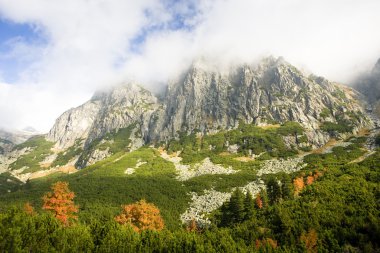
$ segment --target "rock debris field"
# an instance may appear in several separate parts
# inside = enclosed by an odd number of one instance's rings
[[[212,189],[210,190],[204,190],[202,195],[192,192],[191,195],[191,200],[189,208],[182,214],[180,218],[183,223],[188,223],[193,220],[195,220],[199,226],[207,226],[210,222],[208,214],[220,207],[222,204],[230,198],[231,194],[230,192],[220,192]],[[180,163],[182,159],[178,153],[171,155],[167,154],[164,150],[159,150],[162,158],[173,163],[178,174],[177,179],[180,181],[185,181],[191,178],[207,174],[232,174],[238,172],[231,167],[226,168],[220,165],[212,163],[212,161],[208,158],[205,159],[200,163],[193,165],[185,165]],[[290,173],[298,171],[307,166],[303,162],[303,157],[295,157],[297,158],[283,159],[274,159],[263,162],[257,174],[259,177],[265,174],[275,174],[281,172]],[[255,197],[265,186],[264,181],[260,178],[257,179],[240,188],[245,194],[248,190]]]

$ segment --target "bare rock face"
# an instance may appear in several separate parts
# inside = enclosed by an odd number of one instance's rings
[[[91,100],[76,108],[71,109],[62,114],[56,121],[53,127],[49,132],[47,136],[47,140],[51,141],[56,142],[55,148],[60,149],[65,149],[74,145],[75,141],[79,139],[87,139],[90,131],[101,107],[101,104],[99,100]]]
[[[55,124],[48,134],[46,139],[56,142],[56,149],[65,149],[74,145],[76,140],[83,140],[83,144],[87,145],[96,139],[100,138],[110,131],[125,127],[138,122],[141,127],[144,127],[145,118],[149,118],[149,115],[157,108],[157,98],[153,96],[150,92],[134,84],[127,84],[112,89],[108,91],[97,92],[90,101],[76,108],[71,109],[63,114],[57,119]]]
[[[331,82],[321,77],[311,76],[306,76],[281,58],[277,59],[271,57],[263,60],[259,65],[244,65],[232,67],[227,71],[219,71],[199,62],[194,64],[176,80],[169,84],[165,95],[161,100],[137,84],[130,83],[104,91],[96,93],[92,99],[83,105],[65,112],[57,121],[47,136],[48,140],[56,142],[56,148],[63,149],[73,146],[76,141],[80,140],[84,150],[111,131],[133,126],[133,135],[130,139],[134,148],[148,143],[168,140],[177,136],[179,132],[190,132],[197,130],[203,133],[214,133],[222,129],[232,129],[237,127],[240,122],[256,124],[276,123],[283,123],[287,121],[295,121],[303,125],[310,143],[313,147],[321,146],[329,140],[329,135],[319,129],[322,122],[328,121],[336,122],[338,118],[350,120],[356,129],[364,126],[368,123],[356,98],[357,94],[354,90]],[[82,162],[81,168],[87,164]]]
[[[137,127],[147,131],[147,125],[151,115],[159,106],[158,99],[147,90],[135,84],[127,84],[113,89],[111,90],[95,94],[94,99],[99,99],[101,106],[91,127],[87,141],[88,144],[95,139],[102,137],[107,133],[113,130],[127,127],[132,124],[137,124]]]
[[[310,136],[318,137],[314,141],[317,146],[326,143],[329,138],[318,130],[322,121],[326,121],[320,114],[327,111],[331,120],[335,121],[338,116],[346,117],[344,113],[351,112],[360,114],[362,110],[355,100],[356,93],[351,89],[332,83],[321,77],[306,76],[282,59],[267,58],[257,66],[246,65],[233,68],[227,73],[212,71],[200,64],[196,64],[180,79],[169,86],[164,107],[165,112],[160,111],[156,112],[156,118],[160,118],[160,122],[154,125],[153,131],[150,131],[150,139],[161,140],[175,136],[180,131],[190,132],[197,129],[205,133],[214,131],[218,129],[227,129],[236,128],[241,120],[246,123],[260,124],[267,122],[275,122],[282,123],[288,121],[296,121],[303,125]],[[359,126],[367,123],[360,118],[355,124]]]

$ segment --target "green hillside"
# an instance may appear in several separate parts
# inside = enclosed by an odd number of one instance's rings
[[[287,148],[280,136],[293,135],[302,140],[303,130],[297,124],[289,123],[282,126],[265,129],[243,124],[238,129],[207,136],[183,135],[165,146],[169,155],[181,150],[182,165],[189,165],[190,170],[194,170],[198,164],[208,157],[212,163],[235,169],[235,174],[202,174],[181,182],[177,178],[178,174],[174,163],[163,158],[158,148],[144,147],[132,152],[127,152],[128,141],[123,145],[118,142],[111,157],[71,174],[56,173],[49,176],[28,181],[25,185],[14,181],[10,193],[4,191],[0,196],[0,250],[5,251],[56,251],[63,252],[78,251],[117,252],[123,251],[134,252],[253,252],[257,251],[272,252],[327,252],[356,251],[375,252],[380,248],[377,239],[380,235],[379,218],[379,174],[380,154],[379,150],[366,158],[369,153],[364,148],[366,137],[353,137],[323,153],[304,153],[296,147]],[[265,189],[260,192],[264,208],[253,207],[247,208],[244,200],[238,209],[223,207],[208,214],[211,225],[196,225],[197,232],[188,232],[179,217],[188,209],[193,193],[202,195],[206,189],[229,193],[256,180],[260,177],[264,181]],[[143,198],[158,207],[165,222],[165,230],[158,232],[144,232],[139,234],[116,223],[113,218],[121,212],[121,205],[133,203]],[[42,196],[50,190],[50,186],[56,181],[67,181],[71,190],[76,193],[75,203],[79,205],[79,219],[73,226],[65,227],[42,209]],[[258,172],[269,158],[284,161],[288,158],[302,157],[306,165],[301,170],[290,173],[276,172],[259,176]],[[37,214],[31,216],[22,211],[26,201],[35,207]],[[293,182],[301,177],[305,185],[298,193]],[[227,142],[240,144],[236,152],[228,152]],[[6,174],[1,174],[0,182],[7,182]],[[309,176],[318,175],[308,186]],[[251,151],[256,159],[239,159],[248,157]],[[135,173],[127,174],[128,169],[133,169]],[[26,231],[20,234],[11,231]],[[236,215],[243,218],[235,220]]]

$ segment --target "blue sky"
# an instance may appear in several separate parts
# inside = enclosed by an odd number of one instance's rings
[[[5,20],[0,18],[0,70],[1,76],[5,82],[11,83],[17,81],[19,72],[23,71],[30,63],[24,59],[20,59],[15,55],[10,55],[13,50],[14,43],[18,42],[32,44],[37,43],[41,43],[41,37],[33,26],[29,24],[19,24],[11,21]]]
[[[324,76],[331,80],[347,83],[359,73],[371,68],[380,56],[380,33],[378,32],[380,0],[309,0],[142,0],[68,0],[62,1],[28,0],[0,0],[0,128],[19,129],[30,126],[45,132],[49,130],[58,116],[66,110],[79,105],[89,99],[96,90],[129,81],[138,82],[153,91],[163,90],[169,80],[185,70],[194,59],[201,57],[217,65],[227,65],[233,63],[252,63],[267,55],[282,56],[288,61],[305,72]]]

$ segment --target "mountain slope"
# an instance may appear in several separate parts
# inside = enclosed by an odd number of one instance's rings
[[[325,121],[350,120],[353,125],[360,126],[365,124],[363,118],[351,119],[347,113],[351,111],[353,115],[361,114],[361,109],[355,100],[355,92],[346,88],[349,92],[344,91],[341,87],[320,77],[307,77],[282,59],[267,58],[257,66],[242,66],[234,68],[228,74],[215,71],[210,71],[205,67],[194,65],[181,80],[174,83],[169,88],[165,105],[165,113],[157,112],[157,117],[164,119],[152,127],[154,131],[149,131],[154,140],[161,140],[168,136],[175,136],[178,131],[192,132],[195,128],[203,132],[212,132],[219,129],[227,129],[236,128],[241,121],[258,125],[268,123],[283,123],[289,121],[295,121],[300,123],[309,131],[316,147],[322,145],[329,140],[327,136],[323,137],[318,129],[321,123]]]
[[[132,151],[146,144],[169,143],[173,140],[185,135],[194,134],[201,136],[209,136],[222,131],[236,129],[241,125],[250,124],[264,127],[272,125],[276,127],[290,121],[299,123],[302,131],[289,132],[285,135],[280,134],[277,138],[283,138],[275,144],[269,144],[266,148],[267,153],[273,153],[270,149],[274,148],[294,150],[303,150],[317,148],[328,142],[331,137],[342,138],[370,124],[357,100],[357,93],[353,90],[320,77],[306,76],[281,58],[268,57],[256,65],[246,65],[232,66],[227,70],[222,71],[216,67],[202,61],[197,61],[185,72],[169,84],[165,95],[160,98],[134,83],[129,83],[96,93],[91,100],[80,106],[69,110],[60,116],[46,137],[46,141],[54,143],[53,153],[37,161],[46,169],[64,165],[82,168],[95,163],[120,151]],[[244,146],[245,137],[231,139],[219,134],[227,149],[234,148],[239,152],[253,152]],[[34,151],[26,150],[27,155],[35,157]]]
[[[380,115],[380,58],[375,65],[370,73],[361,75],[361,76],[354,81],[354,85],[356,89],[362,93],[365,97],[370,105],[369,109],[374,111],[379,117]]]
[[[97,93],[88,103],[62,114],[46,138],[56,143],[55,148],[65,150],[79,140],[85,151],[94,148],[93,141],[102,139],[107,133],[129,127],[131,131],[128,144],[135,148],[147,143],[166,141],[179,136],[180,132],[191,133],[198,130],[201,134],[214,133],[223,129],[234,129],[242,122],[255,125],[280,124],[289,121],[299,122],[305,129],[309,144],[314,148],[325,144],[329,139],[329,133],[339,135],[339,125],[350,125],[350,129],[341,131],[354,132],[368,123],[362,113],[362,109],[356,101],[357,93],[350,89],[328,81],[322,77],[306,76],[281,58],[267,58],[256,66],[246,65],[233,67],[227,72],[222,72],[201,62],[195,62],[190,69],[176,80],[171,82],[163,99],[159,99],[148,91],[135,84],[128,84]],[[94,149],[90,151],[93,163],[109,155],[106,150]],[[81,157],[77,167],[84,167],[89,162]],[[320,129],[327,122],[324,131]]]

